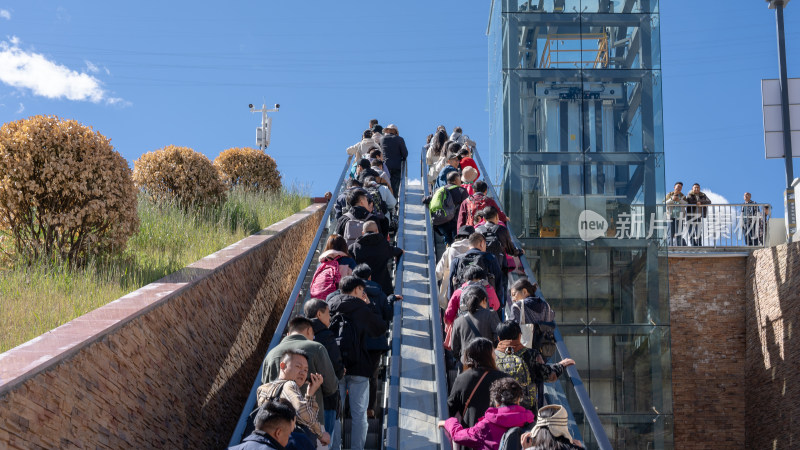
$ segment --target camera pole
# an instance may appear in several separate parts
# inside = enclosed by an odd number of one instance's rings
[[[270,142],[271,126],[271,118],[267,117],[267,112],[278,112],[281,104],[275,104],[273,109],[267,109],[266,105],[262,103],[262,109],[258,110],[255,110],[253,104],[249,104],[250,112],[262,112],[262,119],[261,126],[257,131],[257,144],[261,151],[265,151]]]

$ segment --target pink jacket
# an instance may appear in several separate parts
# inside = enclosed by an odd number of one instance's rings
[[[463,287],[464,289],[470,282],[465,282],[461,287],[454,292],[449,301],[445,314],[445,324],[452,324],[457,317],[460,304],[460,298]],[[495,290],[491,285],[485,285],[488,297],[488,301],[489,307],[496,312],[500,307],[500,303]]]
[[[535,419],[534,413],[519,405],[512,405],[497,408],[492,407],[487,410],[484,416],[472,428],[463,428],[457,418],[449,418],[445,423],[445,428],[449,433],[455,443],[474,449],[489,450],[498,450],[504,433],[510,428],[522,426],[529,423],[533,423]]]

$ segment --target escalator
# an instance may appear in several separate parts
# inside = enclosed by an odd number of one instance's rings
[[[443,334],[435,274],[434,234],[427,208],[420,201],[430,193],[426,181],[427,168],[423,154],[420,180],[409,180],[405,166],[398,198],[398,229],[395,237],[397,245],[406,251],[395,268],[395,294],[402,294],[403,300],[394,303],[394,317],[386,336],[391,347],[381,359],[378,392],[379,405],[369,422],[366,449],[446,449],[452,445],[445,431],[437,427],[436,423],[447,418],[447,381],[444,363]],[[589,448],[612,449],[609,441],[578,373],[574,366],[568,368],[560,381],[545,384],[546,403],[563,405],[569,413],[571,433]],[[344,188],[351,160],[348,158],[300,272],[269,347],[273,348],[282,340],[289,319],[302,314],[304,302],[310,299],[309,285],[327,238],[336,225],[333,219],[333,201]],[[256,407],[256,391],[261,382],[260,369],[228,445],[238,445],[253,429],[250,414]],[[569,354],[560,333],[556,330],[558,352],[553,360],[568,358]],[[345,416],[342,425],[342,449],[349,448],[350,419]],[[498,198],[478,153],[473,156],[490,188],[490,196]],[[528,279],[536,280],[527,262],[523,256],[521,262]],[[569,403],[567,395],[579,401]]]

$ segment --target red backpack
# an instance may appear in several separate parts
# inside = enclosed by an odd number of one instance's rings
[[[310,289],[310,293],[312,298],[326,299],[329,294],[337,289],[342,276],[340,271],[338,258],[320,262],[313,276]]]
[[[481,210],[487,206],[487,201],[486,203],[487,195],[480,193],[480,195],[476,194],[471,196],[466,200],[467,204],[467,215],[466,222],[462,225],[474,226],[475,224],[474,216],[476,212]]]

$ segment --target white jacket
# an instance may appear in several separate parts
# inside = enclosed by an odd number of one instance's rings
[[[466,253],[470,248],[468,239],[462,239],[456,241],[446,248],[436,267],[436,278],[441,281],[438,294],[440,306],[444,309],[448,307],[449,299],[447,296],[447,291],[449,286],[450,270],[450,266],[453,259]]]
[[[369,159],[369,149],[375,147],[380,148],[380,145],[376,146],[375,142],[371,139],[362,139],[361,141],[350,147],[346,151],[348,155],[352,155],[355,157],[353,162],[357,163],[361,159]]]

